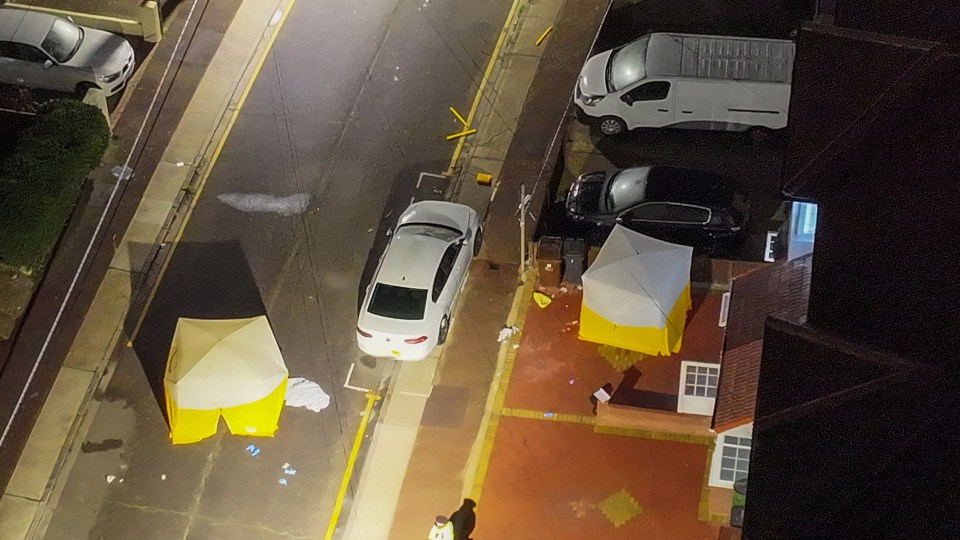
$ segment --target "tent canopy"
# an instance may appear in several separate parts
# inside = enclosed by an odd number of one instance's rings
[[[179,318],[174,335],[164,379],[164,385],[172,439],[175,444],[194,442],[215,434],[218,421],[222,414],[233,434],[272,436],[276,431],[288,375],[280,350],[266,317],[262,316],[247,319],[213,320]]]
[[[604,244],[594,262],[583,275],[584,296],[581,312],[580,338],[587,340],[651,354],[669,354],[679,351],[687,312],[691,306],[689,291],[692,248],[657,240],[617,225]]]

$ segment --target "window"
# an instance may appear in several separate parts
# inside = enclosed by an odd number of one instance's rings
[[[432,301],[437,303],[450,276],[452,274],[455,262],[462,244],[458,242],[448,246],[441,258],[432,288]]]
[[[623,95],[622,99],[625,103],[630,104],[637,101],[657,101],[665,99],[669,95],[670,85],[669,81],[653,81],[641,85]]]
[[[45,50],[59,62],[66,62],[79,50],[83,37],[83,32],[79,27],[64,19],[56,18],[49,32],[40,46]]]
[[[817,212],[818,208],[816,204],[808,203],[793,202],[791,210],[794,221],[794,236],[801,239],[812,241],[814,237],[817,223]]]
[[[607,69],[607,81],[610,92],[618,91],[637,82],[646,76],[645,63],[647,48],[649,41],[649,37],[643,37],[620,48],[611,55]]]
[[[5,41],[0,41],[0,57],[7,58],[16,58],[15,47],[13,43]]]
[[[663,221],[694,224],[706,224],[710,219],[710,210],[706,208],[697,206],[678,204],[667,204],[663,218]]]
[[[724,436],[721,451],[721,462],[720,479],[726,481],[734,482],[748,476],[751,443],[751,439],[747,438],[731,436]]]
[[[48,60],[47,56],[40,50],[32,46],[20,43],[6,42],[3,47],[3,56],[19,60],[37,63],[42,63]]]
[[[719,368],[700,365],[687,365],[686,368],[684,388],[684,394],[688,396],[715,398],[718,382]]]
[[[367,311],[372,314],[392,319],[407,320],[422,320],[424,316],[427,290],[395,286],[382,283],[376,283]]]
[[[662,221],[667,211],[667,205],[663,203],[646,203],[640,205],[635,208],[628,211],[623,214],[623,219],[629,221]]]

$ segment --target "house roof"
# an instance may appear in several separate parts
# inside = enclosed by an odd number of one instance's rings
[[[794,79],[803,83],[795,86],[791,99],[789,122],[791,133],[803,135],[790,137],[783,168],[782,191],[791,198],[807,200],[819,198],[831,190],[843,190],[848,168],[857,164],[855,154],[871,144],[867,138],[890,131],[876,125],[899,115],[913,116],[918,97],[917,84],[949,76],[951,70],[945,65],[955,63],[958,53],[956,47],[912,38],[886,36],[869,32],[814,23],[804,23],[798,46],[806,54],[797,56]],[[818,88],[814,93],[803,89]]]
[[[753,420],[760,366],[765,321],[770,314],[791,320],[801,321],[805,318],[809,296],[812,265],[812,253],[799,258],[767,266],[736,278],[733,282],[721,363],[721,371],[712,427],[717,431],[724,431]]]

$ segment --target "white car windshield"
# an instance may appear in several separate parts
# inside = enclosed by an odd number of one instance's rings
[[[643,200],[645,196],[647,181],[651,168],[647,166],[622,170],[612,176],[608,182],[605,199],[606,211],[610,213],[617,213],[630,207]]]
[[[66,20],[57,18],[54,22],[50,30],[41,44],[41,48],[43,49],[60,63],[67,62],[76,52],[79,48],[83,38],[83,33],[82,29]]]
[[[399,234],[402,228],[402,234],[409,236],[412,235],[423,236],[440,240],[447,242],[451,242],[461,237],[462,233],[451,228],[434,224],[410,223],[402,225],[398,229]]]
[[[644,37],[628,44],[617,50],[611,55],[607,70],[607,84],[611,92],[618,91],[635,83],[646,77],[645,62],[649,37]]]

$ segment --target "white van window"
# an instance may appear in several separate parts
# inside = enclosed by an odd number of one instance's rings
[[[645,194],[648,177],[651,167],[638,167],[623,170],[611,177],[607,189],[605,204],[608,212],[619,212],[643,200]]]
[[[63,19],[56,18],[49,32],[41,44],[43,49],[60,63],[67,62],[76,52],[79,48],[83,38],[83,31],[77,26]]]
[[[646,76],[645,63],[646,54],[649,37],[644,37],[628,44],[613,53],[608,64],[607,81],[610,92],[618,91],[631,85],[642,79]]]

